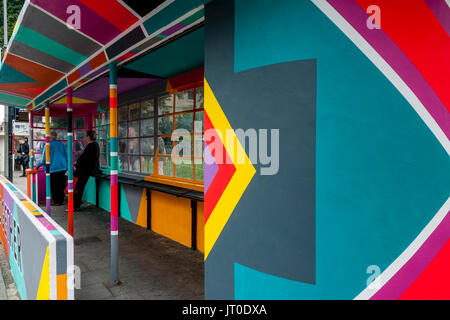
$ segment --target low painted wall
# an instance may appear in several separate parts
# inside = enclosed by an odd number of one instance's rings
[[[199,251],[204,252],[204,209],[204,202],[197,202],[196,230],[196,244],[192,239],[192,205],[191,200],[155,191],[151,191],[151,207],[148,211],[147,189],[145,188],[121,184],[120,187],[120,217],[128,221],[145,228],[149,228],[155,232],[189,247],[195,246]],[[106,211],[110,211],[110,185],[108,180],[99,179],[98,193],[99,195],[98,206]],[[83,196],[83,200],[89,203],[97,205],[96,192],[96,182],[94,178],[90,178],[86,186]],[[151,213],[151,218],[149,222],[148,216],[149,210]]]
[[[4,177],[0,175],[0,239],[9,261],[12,273],[21,298],[25,300],[74,300],[74,280],[73,276],[74,254],[73,238],[68,234],[42,210]]]

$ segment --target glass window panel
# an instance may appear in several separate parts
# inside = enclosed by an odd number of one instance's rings
[[[204,108],[204,88],[202,87],[196,89],[196,109]]]
[[[159,175],[172,177],[173,175],[173,163],[171,157],[159,157],[158,160],[158,173]]]
[[[98,141],[99,146],[100,150],[100,153],[107,153],[107,142],[105,141]]]
[[[160,155],[171,155],[172,153],[172,142],[171,137],[158,137],[158,151]]]
[[[45,140],[45,129],[33,129],[33,139],[36,140]]]
[[[181,114],[175,115],[176,130],[177,129],[182,129],[186,130],[190,133],[194,132],[193,131],[193,117],[194,117],[193,113],[183,113],[185,114]]]
[[[129,106],[129,120],[138,120],[140,116],[140,105],[141,104],[137,103]]]
[[[193,148],[193,140],[192,136],[176,136],[176,142],[174,142],[174,150],[177,154],[173,156],[180,157],[192,157],[194,151]],[[180,145],[182,143],[185,145]]]
[[[173,117],[171,116],[164,116],[166,117],[162,117],[158,118],[158,128],[159,128],[158,132],[160,135],[171,134],[172,134],[173,130]]]
[[[35,116],[37,115],[33,116],[33,126],[36,127],[45,127],[45,117],[39,116]]]
[[[74,121],[74,128],[83,129],[85,128],[85,118],[75,118]]]
[[[191,90],[187,91],[181,92],[175,95],[175,112],[179,112],[193,110],[194,106],[194,90]]]
[[[125,138],[127,137],[128,129],[128,123],[126,122],[120,122],[118,126],[118,134],[119,138]]]
[[[67,140],[67,130],[57,130],[53,129],[50,131],[55,132],[56,132],[57,136],[57,140]]]
[[[123,106],[118,108],[118,121],[120,122],[124,121],[128,121],[128,106]]]
[[[154,115],[154,99],[150,99],[150,100],[143,101],[141,104],[141,118],[146,118],[153,117]]]
[[[129,171],[128,156],[126,155],[120,155],[119,158],[119,169],[123,171]]]
[[[141,121],[141,136],[150,136],[154,135],[154,119],[147,119]]]
[[[84,149],[84,143],[80,141],[75,141],[74,144],[74,151],[77,152],[82,152]],[[106,152],[106,151],[107,150],[103,151]]]
[[[106,131],[107,131],[105,126],[103,126],[99,128],[98,136],[100,140],[105,140],[107,139],[107,135]]]
[[[140,154],[139,149],[139,139],[129,139],[128,142],[128,153],[131,154],[139,155]]]
[[[173,113],[173,95],[167,95],[159,98],[158,113],[160,116],[165,114],[172,113]]]
[[[124,139],[120,139],[119,142],[119,152],[120,154],[124,154],[128,153],[128,140]]]
[[[200,158],[202,158],[204,154],[204,141],[203,136],[199,135],[195,135],[194,138],[194,150],[193,152],[195,157]]]
[[[106,167],[107,165],[106,158],[106,154],[101,153],[99,158],[99,162],[101,167]]]
[[[138,137],[139,135],[139,123],[138,121],[128,122],[128,137]]]
[[[67,120],[66,118],[56,117],[51,117],[50,120],[50,124],[51,128],[67,128]]]
[[[74,158],[74,163],[76,163],[78,159],[81,155],[83,153],[75,153]]]
[[[193,174],[194,174],[193,170],[193,166],[192,162],[191,164],[182,163],[184,164],[176,164],[175,167],[176,173],[176,177],[181,178],[189,179],[193,179]]]
[[[203,181],[204,179],[204,164],[202,163],[200,164],[195,164],[195,175],[196,175],[195,179],[199,181]]]
[[[154,157],[146,156],[142,156],[141,159],[141,173],[148,174],[153,174],[154,172]]]
[[[140,156],[129,156],[129,166],[128,170],[132,172],[135,172],[140,173]]]
[[[34,147],[33,147],[35,152],[43,152],[45,148],[45,141],[33,141]]]
[[[77,140],[82,140],[84,141],[86,137],[86,131],[84,130],[74,130],[74,139]]]
[[[194,127],[195,133],[199,133],[199,134],[203,133],[204,129],[204,116],[203,111],[199,112],[196,112],[195,115],[195,120]]]
[[[146,155],[153,155],[154,153],[154,138],[143,138],[139,141],[141,141],[141,154]]]

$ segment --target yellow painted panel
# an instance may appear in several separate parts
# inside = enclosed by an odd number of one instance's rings
[[[67,290],[68,292],[67,283],[67,274],[60,274],[62,275],[57,275],[57,300],[67,300]]]
[[[152,213],[151,218],[151,223],[153,231],[189,247],[191,246],[191,218],[192,214],[191,207],[191,202],[190,200],[154,191],[152,191],[151,210]]]
[[[197,248],[200,252],[204,253],[204,202],[198,202],[197,205]]]
[[[49,248],[47,245],[46,253],[43,266],[42,269],[40,281],[38,290],[36,300],[49,300],[50,298],[50,285],[49,264]]]

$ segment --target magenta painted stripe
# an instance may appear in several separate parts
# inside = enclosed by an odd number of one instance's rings
[[[118,216],[111,215],[111,221],[110,219],[111,223],[111,231],[118,231]]]
[[[111,175],[110,177],[111,181],[111,185],[113,186],[117,186],[118,184],[118,175]]]
[[[160,34],[168,36],[182,29],[187,26],[184,24],[176,24],[163,32]]]
[[[101,17],[81,2],[77,0],[60,0],[56,1],[40,0],[31,0],[32,3],[37,5],[57,17],[63,21],[67,21],[69,14],[67,14],[67,8],[72,5],[77,5],[81,10],[81,32],[87,35],[101,43],[106,44],[112,40],[122,32],[120,30]]]
[[[428,83],[414,65],[389,36],[382,30],[369,30],[366,25],[368,15],[364,11],[357,3],[352,0],[327,0],[369,43],[386,61],[398,74],[422,103],[449,139],[450,139],[450,115],[446,108]]]
[[[412,284],[422,273],[431,262],[450,237],[450,216],[447,212],[446,216],[424,243],[418,250],[390,280],[370,299],[375,300],[391,300],[398,299]]]
[[[41,224],[45,226],[47,230],[57,230],[46,218],[42,217],[37,219],[41,222]]]
[[[425,0],[426,3],[442,26],[449,36],[450,36],[450,8],[447,4],[445,0]]]

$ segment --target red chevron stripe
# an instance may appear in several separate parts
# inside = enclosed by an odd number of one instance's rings
[[[381,13],[381,27],[408,57],[428,82],[446,107],[450,112],[450,94],[448,76],[450,73],[450,39],[432,12],[423,0],[379,0],[375,2],[380,7]],[[365,11],[369,5],[375,4],[372,0],[355,0]]]
[[[223,154],[225,158],[226,162],[218,165],[218,171],[215,177],[211,183],[209,188],[205,195],[204,209],[205,225],[208,220],[211,214],[218,202],[231,179],[236,171],[236,167],[232,164],[227,163],[231,163],[230,159],[222,143],[223,150]],[[212,123],[209,117],[205,111],[204,116],[205,130],[214,130]],[[211,152],[217,163],[223,162],[223,159],[218,159],[219,155],[214,152]],[[214,141],[206,141],[207,147]]]

